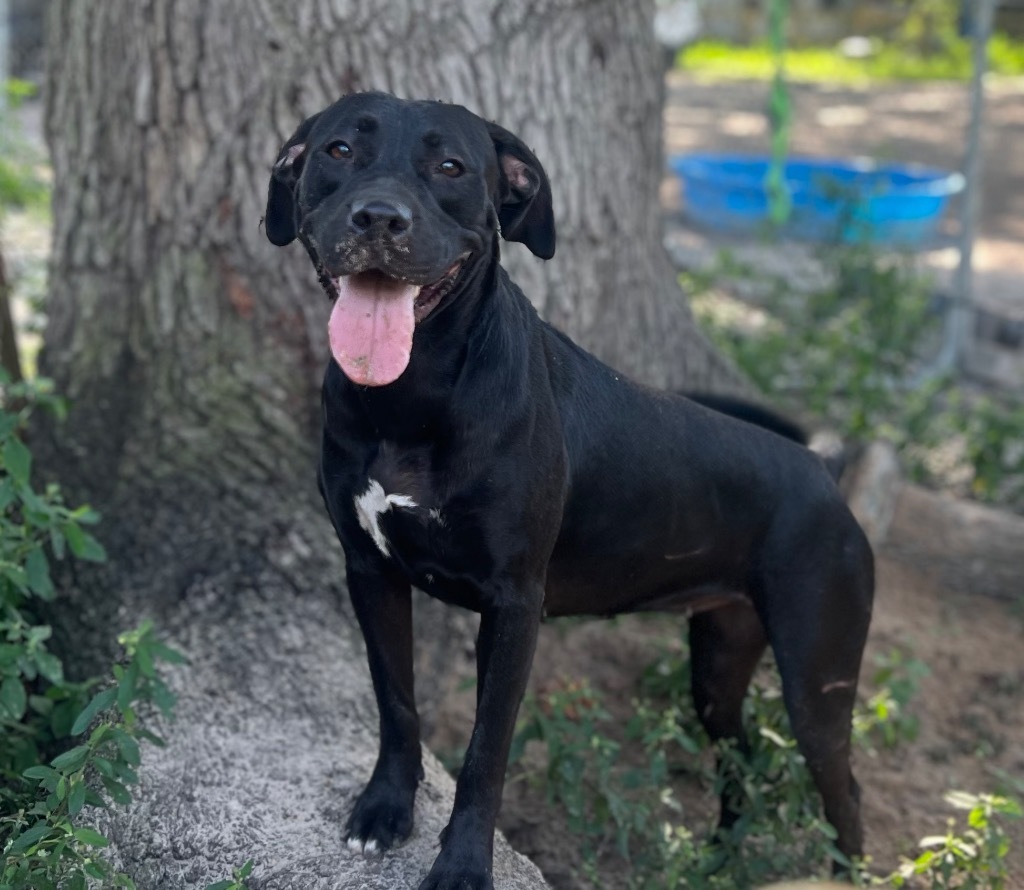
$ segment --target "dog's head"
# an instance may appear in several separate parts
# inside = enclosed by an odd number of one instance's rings
[[[405,101],[379,92],[350,95],[303,122],[281,150],[272,171],[265,221],[267,237],[278,246],[299,238],[309,252],[324,287],[335,301],[328,328],[333,355],[350,380],[367,385],[386,385],[399,377],[408,364],[415,326],[457,299],[472,267],[491,260],[497,235],[524,243],[534,254],[547,260],[554,254],[555,237],[550,184],[537,158],[516,136],[459,106],[423,101]]]

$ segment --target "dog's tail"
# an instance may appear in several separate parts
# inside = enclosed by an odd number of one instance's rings
[[[740,399],[722,395],[703,393],[693,393],[683,392],[685,397],[705,407],[763,428],[803,445],[810,445],[806,431],[794,421],[772,410],[757,404]]]
[[[683,392],[685,397],[705,407],[763,428],[804,446],[819,455],[833,479],[838,483],[847,467],[846,449],[841,438],[833,432],[823,431],[809,435],[803,427],[793,420],[761,405],[733,397],[715,394]]]

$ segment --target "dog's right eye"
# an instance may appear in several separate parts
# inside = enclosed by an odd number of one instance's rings
[[[350,146],[346,142],[338,140],[328,145],[326,150],[331,157],[338,160],[342,160],[350,158],[353,152]]]

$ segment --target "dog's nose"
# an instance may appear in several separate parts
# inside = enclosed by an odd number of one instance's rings
[[[353,229],[361,234],[382,234],[387,233],[394,237],[403,235],[410,229],[413,220],[411,209],[403,203],[380,200],[359,201],[353,202],[350,218]]]

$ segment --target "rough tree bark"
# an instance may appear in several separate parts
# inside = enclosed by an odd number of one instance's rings
[[[283,255],[258,231],[270,162],[298,121],[349,89],[374,88],[459,101],[517,131],[536,147],[554,181],[560,255],[547,265],[510,253],[507,264],[550,319],[621,368],[652,383],[733,390],[738,378],[696,332],[661,247],[657,190],[660,174],[660,55],[651,35],[651,4],[618,0],[350,0],[221,0],[51,0],[47,128],[55,172],[55,239],[43,370],[72,401],[69,420],[37,438],[40,460],[76,500],[86,499],[105,514],[101,535],[112,557],[107,567],[64,579],[75,625],[65,631],[83,668],[100,663],[114,631],[148,614],[194,661],[174,679],[181,698],[169,749],[146,754],[143,800],[109,825],[118,855],[143,888],[203,887],[251,856],[257,864],[255,888],[414,886],[434,857],[430,849],[450,805],[450,785],[432,762],[418,800],[418,828],[411,844],[379,866],[354,860],[340,845],[341,821],[373,763],[375,716],[357,633],[344,598],[340,553],[318,501],[314,479],[319,380],[326,357],[327,305],[299,248]],[[506,853],[499,857],[497,878],[535,887],[540,877]],[[421,655],[422,662],[451,658],[450,638],[437,632],[444,613],[426,634],[444,642]],[[441,682],[426,678],[420,687],[428,700]]]

